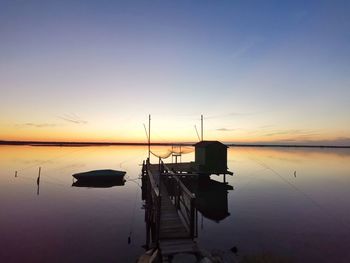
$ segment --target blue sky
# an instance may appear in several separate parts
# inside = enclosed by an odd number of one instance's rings
[[[132,140],[145,140],[142,123],[146,122],[148,112],[153,115],[155,131],[159,133],[158,140],[196,140],[193,125],[199,125],[198,118],[202,112],[206,118],[206,138],[228,141],[316,141],[332,141],[340,144],[349,142],[350,132],[349,118],[350,108],[350,20],[349,15],[350,5],[349,1],[0,1],[0,86],[2,95],[0,99],[0,139],[51,139]],[[73,121],[65,120],[68,115]]]

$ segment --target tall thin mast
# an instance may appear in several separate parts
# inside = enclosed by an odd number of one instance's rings
[[[150,147],[151,133],[151,116],[149,113],[149,124],[148,139],[148,159],[150,159]]]
[[[203,115],[201,115],[201,141],[203,141]]]

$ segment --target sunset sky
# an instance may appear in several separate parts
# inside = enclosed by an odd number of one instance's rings
[[[194,126],[200,129],[200,114],[204,115],[204,138],[229,142],[263,142],[350,145],[350,1],[131,1],[10,1],[0,0],[0,140],[15,140],[144,142],[146,138],[143,124],[147,124],[148,114],[152,114],[152,139],[159,142],[174,141],[194,142],[198,140]]]

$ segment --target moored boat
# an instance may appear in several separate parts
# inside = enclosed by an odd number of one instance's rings
[[[86,172],[78,173],[72,175],[74,178],[80,181],[97,182],[101,182],[120,181],[124,181],[124,176],[126,173],[125,171],[121,171],[108,169],[103,169],[105,170],[94,170]]]

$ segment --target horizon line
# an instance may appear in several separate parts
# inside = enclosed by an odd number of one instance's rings
[[[0,140],[0,145],[17,145],[40,146],[94,146],[111,146],[115,145],[136,146],[146,146],[149,144],[146,142],[89,142],[59,141],[45,141],[19,140]],[[303,144],[264,143],[240,143],[224,142],[225,146],[250,147],[285,147],[308,148],[350,148],[350,145],[342,145],[344,146],[336,145],[327,145],[317,144],[313,145]],[[153,142],[149,145],[158,146],[193,146],[198,142]]]

